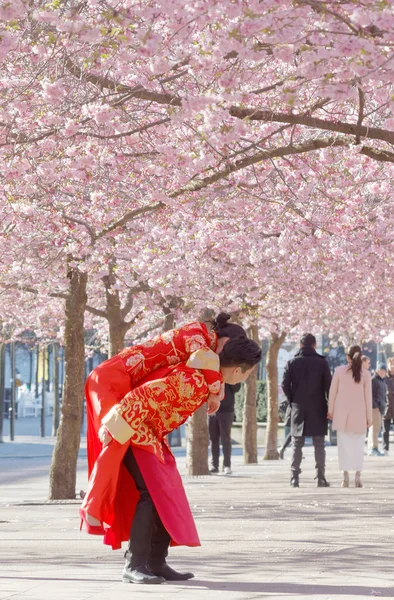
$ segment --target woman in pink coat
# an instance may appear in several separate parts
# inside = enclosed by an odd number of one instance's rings
[[[364,459],[364,451],[366,432],[372,423],[372,396],[371,375],[369,371],[362,366],[361,348],[357,345],[350,347],[347,355],[348,365],[336,367],[329,392],[328,418],[332,419],[332,429],[337,431],[339,467],[343,472],[343,478],[342,487],[349,487],[349,471],[355,471],[355,487],[362,487],[361,476]]]

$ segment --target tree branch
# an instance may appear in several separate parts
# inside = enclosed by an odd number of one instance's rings
[[[328,3],[326,2],[319,2],[315,0],[295,0],[295,4],[302,5],[310,6],[314,10],[319,13],[324,14],[329,14],[333,16],[338,20],[343,23],[347,25],[352,32],[359,35],[359,31],[350,20],[343,16],[328,8],[327,9]]]
[[[252,108],[240,108],[234,106],[230,108],[230,115],[236,118],[254,120],[268,122],[277,122],[304,125],[308,127],[356,136],[373,139],[379,139],[394,144],[394,132],[387,131],[379,128],[365,126],[338,121],[332,122],[303,114],[277,113],[266,110],[260,110]]]
[[[120,312],[122,319],[125,319],[128,314],[132,308],[134,301],[134,297],[140,292],[146,292],[151,289],[149,285],[145,283],[138,284],[139,285],[129,289],[125,303],[123,307]]]
[[[119,139],[123,137],[129,136],[137,133],[145,131],[151,128],[171,121],[172,120],[168,117],[162,119],[145,125],[135,129],[120,133],[111,135],[103,135],[91,133],[89,132],[83,134],[92,137],[102,139]]]
[[[192,179],[188,184],[169,194],[169,197],[175,198],[186,192],[193,192],[203,189],[235,172],[262,161],[271,158],[278,158],[290,155],[301,154],[312,151],[329,147],[342,147],[351,145],[351,141],[334,137],[324,139],[310,140],[301,144],[291,145],[260,152],[247,158],[241,159],[229,165],[224,169],[202,179]]]
[[[161,104],[168,104],[174,106],[181,106],[181,98],[167,93],[152,92],[139,85],[132,87],[116,82],[106,77],[84,72],[81,68],[75,65],[69,57],[66,61],[65,65],[70,73],[80,80],[86,81],[100,88],[110,89],[119,92],[128,92],[128,93],[124,100],[134,98],[151,101]]]
[[[144,331],[142,332],[133,339],[132,342],[133,343],[144,337],[149,333],[154,330],[158,329],[159,327],[162,328],[164,324],[164,320],[161,320]]]
[[[131,327],[136,321],[143,313],[145,311],[141,310],[129,321],[125,321],[125,325],[126,325],[129,330]]]
[[[159,202],[152,206],[135,209],[127,213],[122,217],[110,225],[107,226],[97,234],[95,235],[94,242],[106,235],[110,232],[124,225],[135,218],[141,215],[149,212],[153,212],[160,209],[165,207],[165,204],[163,202]]]
[[[87,311],[97,316],[101,317],[105,319],[109,319],[108,318],[107,312],[96,308],[89,305],[85,305],[87,306],[85,307]]]
[[[359,111],[357,125],[359,128],[362,124],[363,118],[364,118],[365,96],[360,84],[358,85],[359,107]],[[360,142],[360,136],[361,135],[357,134],[356,139],[356,143],[359,144]]]
[[[20,285],[16,284],[6,284],[0,283],[0,287],[4,289],[2,293],[6,292],[12,289],[30,293],[38,296],[38,290],[29,286]],[[68,298],[68,294],[61,292],[52,292],[48,294],[49,297],[66,299]]]
[[[383,150],[376,150],[370,147],[363,146],[360,153],[365,155],[375,160],[383,162],[390,162],[394,163],[394,152],[387,151]]]
[[[93,244],[96,238],[96,235],[93,230],[91,226],[84,221],[81,220],[77,218],[66,215],[63,211],[63,216],[66,221],[68,221],[84,226],[87,230],[90,236],[92,242]]]

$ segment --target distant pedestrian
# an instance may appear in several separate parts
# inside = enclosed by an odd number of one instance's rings
[[[363,355],[362,358],[363,368],[367,369],[368,370],[370,369],[371,363],[370,357],[366,356],[368,355]]]
[[[385,380],[387,371],[385,363],[379,363],[374,375],[372,378],[372,403],[373,407],[372,414],[372,426],[369,432],[368,444],[369,450],[368,454],[372,456],[384,456],[384,454],[379,451],[379,434],[381,433],[382,425],[382,417],[386,409],[386,402],[387,388]]]
[[[279,408],[280,412],[284,413],[283,421],[284,425],[284,440],[283,444],[279,450],[279,456],[282,461],[284,458],[284,453],[287,448],[291,443],[291,406],[287,399],[281,403]]]
[[[316,338],[311,334],[305,334],[300,341],[300,349],[296,356],[287,363],[282,380],[282,388],[291,406],[291,423],[292,445],[293,452],[292,457],[290,486],[299,488],[299,475],[301,471],[302,451],[305,441],[305,437],[312,437],[315,453],[316,478],[318,487],[328,487],[329,485],[325,477],[325,452],[324,439],[327,432],[327,402],[331,379],[330,371],[326,358],[316,353]]]
[[[233,385],[229,384],[225,384],[225,394],[224,398],[221,402],[218,410],[215,414],[209,415],[209,433],[211,444],[211,454],[212,466],[210,470],[211,473],[219,473],[219,467],[220,443],[221,441],[223,452],[223,470],[225,475],[232,475],[231,464],[232,443],[231,440],[231,429],[234,418],[235,395],[240,389],[240,384]]]
[[[339,467],[343,474],[342,487],[349,487],[349,471],[355,471],[355,487],[362,487],[361,476],[364,460],[365,434],[367,429],[372,423],[372,397],[371,374],[363,365],[360,346],[355,345],[349,348],[347,355],[348,365],[337,367],[334,373],[329,394],[329,417],[333,420],[332,429],[337,431],[338,455]]]
[[[383,419],[384,429],[384,453],[388,455],[389,449],[389,438],[391,423],[394,422],[394,358],[390,358],[388,361],[388,369],[386,381],[387,389],[387,403],[386,408]]]

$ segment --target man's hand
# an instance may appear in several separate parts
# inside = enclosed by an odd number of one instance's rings
[[[372,427],[372,422],[368,421],[367,422],[367,428],[370,429],[368,428]]]
[[[211,395],[208,397],[207,404],[208,406],[207,411],[208,416],[217,412],[220,406],[220,401],[217,396]]]
[[[99,438],[104,447],[108,446],[110,442],[111,442],[113,438],[112,437],[105,426],[103,425],[102,425],[99,430],[98,435]]]
[[[327,419],[332,420],[333,418],[334,417],[330,414],[327,414]]]

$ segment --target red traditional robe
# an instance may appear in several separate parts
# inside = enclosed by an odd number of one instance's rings
[[[119,355],[103,363],[90,374],[86,384],[86,393],[88,412],[88,456],[90,470],[94,464],[83,506],[87,512],[107,525],[104,541],[115,549],[128,539],[135,508],[139,495],[130,476],[121,462],[130,443],[133,447],[133,452],[161,519],[172,539],[172,545],[199,545],[198,536],[176,464],[164,436],[182,423],[200,406],[205,402],[213,389],[219,391],[222,382],[220,373],[218,356],[207,345],[216,345],[216,335],[209,332],[204,324],[195,323],[181,329],[166,333],[164,343],[161,336],[152,342],[125,350]],[[114,439],[104,450],[96,435],[101,423],[105,424]],[[169,364],[185,359],[189,356],[188,362],[156,370],[146,376],[146,372],[162,363]]]
[[[115,549],[120,547],[122,541],[128,540],[131,525],[139,495],[133,480],[122,463],[125,452],[131,443],[133,448],[133,452],[159,515],[172,540],[172,545],[196,546],[200,544],[194,522],[175,460],[164,437],[173,423],[179,424],[184,421],[207,400],[209,393],[208,386],[201,371],[181,363],[178,365],[158,370],[148,376],[129,394],[128,403],[137,405],[143,408],[138,412],[145,415],[145,429],[139,424],[143,433],[136,440],[122,443],[112,440],[108,446],[101,451],[90,478],[87,492],[83,504],[84,510],[104,523],[106,531],[104,541]],[[94,400],[96,394],[114,393],[114,381],[98,378],[89,384],[89,393]],[[128,383],[128,376],[126,371],[122,380],[119,363],[116,375],[116,388],[121,398]],[[116,429],[119,425],[129,427],[119,415],[119,422],[111,422],[111,434],[116,436]],[[152,445],[152,436],[145,433],[151,430],[157,435]]]

